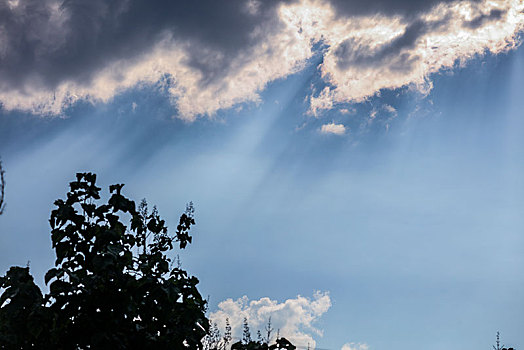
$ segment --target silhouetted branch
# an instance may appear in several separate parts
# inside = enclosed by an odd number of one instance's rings
[[[5,201],[4,203],[5,195],[5,172],[3,169],[1,159],[0,161],[0,215],[2,214],[5,208]]]
[[[501,347],[500,342],[500,332],[497,331],[496,340],[496,345],[497,346],[493,345],[493,349],[496,350],[515,350],[515,349],[511,347],[507,348],[503,344]]]

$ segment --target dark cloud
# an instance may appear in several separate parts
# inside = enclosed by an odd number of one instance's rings
[[[153,83],[163,75],[176,75],[176,81],[169,90],[180,115],[188,119],[255,98],[260,89],[269,81],[286,76],[310,57],[310,48],[320,37],[330,43],[329,56],[341,70],[359,67],[384,67],[392,72],[409,72],[420,59],[412,50],[424,35],[445,30],[451,19],[429,22],[418,14],[431,10],[437,3],[450,3],[451,0],[323,0],[332,4],[341,21],[324,18],[328,27],[342,25],[353,16],[381,13],[388,18],[377,19],[377,23],[396,21],[391,15],[398,14],[407,26],[404,32],[388,42],[376,47],[370,38],[346,33],[341,36],[329,28],[311,27],[314,34],[292,35],[301,25],[307,26],[316,14],[300,11],[288,22],[277,13],[280,4],[299,2],[300,0],[129,0],[0,0],[0,102],[6,110],[20,109],[36,113],[59,114],[63,109],[82,99],[106,101],[121,91],[141,81]],[[462,24],[466,28],[477,29],[490,21],[503,20],[505,11],[493,10]],[[161,41],[171,40],[164,51],[153,51]],[[169,61],[173,56],[186,62]],[[356,89],[345,93],[354,97]],[[108,71],[115,66],[116,73]],[[140,63],[151,64],[144,68]]]
[[[203,73],[204,83],[218,79],[226,72],[229,64],[238,53],[255,45],[262,38],[251,35],[255,27],[263,26],[261,32],[268,33],[278,29],[279,21],[275,10],[280,3],[294,0],[266,0],[257,2],[257,12],[251,15],[247,10],[248,0],[200,0],[184,1],[160,0],[153,2],[145,0],[116,0],[112,1],[98,0],[65,0],[61,3],[50,0],[19,0],[15,7],[12,1],[0,0],[0,90],[21,90],[30,84],[52,89],[67,80],[88,84],[98,71],[116,60],[125,59],[131,60],[149,52],[165,33],[170,33],[184,45],[190,57],[187,63]],[[393,12],[411,13],[427,9],[435,4],[437,0],[423,1],[391,0],[354,0],[350,1],[330,0],[340,13],[353,15],[374,12],[388,13]],[[413,33],[407,32],[395,46],[407,45],[419,28],[413,28]],[[471,22],[471,26],[480,25],[484,18],[480,18]],[[393,47],[374,55],[378,58]]]
[[[417,20],[407,26],[404,33],[387,43],[376,48],[372,49],[365,43],[352,38],[344,41],[333,51],[337,59],[337,65],[342,69],[346,69],[350,66],[357,66],[368,67],[383,63],[387,60],[394,69],[398,71],[408,71],[414,62],[414,58],[410,58],[406,53],[402,53],[402,51],[413,48],[419,38],[429,32],[437,31],[441,28],[445,28],[450,18],[446,18],[438,21],[427,21]]]
[[[367,15],[375,13],[381,13],[387,15],[396,14],[410,16],[425,12],[429,10],[436,5],[440,3],[448,3],[456,1],[454,0],[330,0],[339,14],[344,16],[351,15]],[[473,0],[473,2],[477,2],[481,0]]]
[[[263,1],[259,3],[257,14],[250,14],[247,10],[247,1],[228,0],[224,1],[209,0],[183,1],[162,0],[153,2],[145,0],[117,0],[113,1],[97,0],[66,0],[53,7],[51,0],[19,0],[19,5],[13,6],[6,1],[0,2],[0,85],[2,89],[21,89],[28,83],[39,83],[46,87],[53,88],[66,79],[86,84],[98,70],[119,59],[132,59],[148,52],[165,33],[171,33],[173,37],[188,45],[191,58],[188,63],[204,72],[206,76],[211,76],[225,66],[238,52],[256,44],[258,38],[251,35],[254,28],[263,24],[269,30],[278,27],[278,20],[274,10],[281,0]],[[214,53],[209,57],[205,57],[208,52]]]
[[[463,25],[471,29],[476,29],[488,22],[501,19],[506,13],[506,11],[501,10],[497,9],[493,9],[487,14],[483,14],[478,16],[472,20],[464,23]]]

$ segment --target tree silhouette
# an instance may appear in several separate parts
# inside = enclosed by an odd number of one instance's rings
[[[44,304],[44,298],[40,290],[35,284],[32,277],[29,273],[29,268],[25,267],[11,267],[4,277],[0,277],[0,288],[5,288],[4,292],[0,297],[0,349],[26,349],[49,348],[45,346],[39,347],[39,342],[49,338],[50,334],[47,327],[51,324],[50,314],[45,311]],[[42,341],[42,345],[47,344]]]
[[[5,201],[4,203],[5,195],[5,172],[2,165],[2,161],[0,159],[0,215],[2,215],[4,211],[5,207]]]
[[[496,338],[496,345],[493,345],[493,350],[514,350],[514,348],[510,347],[511,348],[506,348],[503,344],[501,347],[500,342],[500,333],[501,332],[497,331]]]
[[[181,215],[175,235],[171,236],[155,207],[149,214],[145,200],[137,210],[134,202],[122,194],[122,184],[110,186],[111,195],[106,204],[99,205],[101,188],[95,186],[96,175],[89,173],[79,173],[71,185],[66,199],[57,199],[50,219],[52,244],[56,254],[55,266],[45,274],[45,283],[49,285],[49,293],[44,296],[34,282],[27,267],[11,267],[5,276],[0,278],[0,288],[5,289],[0,296],[0,349],[131,349],[176,349],[181,348],[202,349],[202,339],[210,328],[205,313],[206,304],[197,289],[198,280],[179,267],[172,268],[172,260],[168,255],[176,243],[183,250],[192,239],[188,232],[194,223],[192,203],[188,205],[185,213]],[[128,227],[123,223],[126,216],[129,221]]]
[[[246,344],[251,342],[251,335],[250,331],[247,317],[244,317],[243,322],[243,330],[242,341],[245,345]]]
[[[230,350],[295,350],[297,346],[295,346],[285,338],[277,336],[275,342],[270,346],[271,326],[271,317],[265,330],[268,332],[267,338],[263,337],[260,331],[257,331],[257,340],[252,340],[247,317],[244,317],[242,325],[242,339],[231,345]],[[221,338],[219,329],[216,323],[213,323],[208,334],[204,340],[204,350],[226,350],[232,338],[231,335],[231,326],[228,319],[226,318],[225,336]]]
[[[266,342],[262,340],[256,341],[251,340],[247,343],[239,341],[240,342],[235,343],[231,346],[231,350],[294,350],[297,348],[289,341],[285,337],[280,337],[276,339],[274,344],[270,345]]]
[[[273,329],[271,325],[271,315],[268,320],[268,322],[265,328],[266,333],[265,342],[268,343],[270,342],[271,338],[271,334],[273,330]]]

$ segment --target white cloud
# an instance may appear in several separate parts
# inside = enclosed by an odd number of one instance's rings
[[[338,111],[342,114],[352,115],[356,113],[356,109],[354,108],[343,108]]]
[[[463,65],[470,59],[485,52],[498,53],[518,47],[518,34],[524,27],[524,2],[517,0],[495,1],[485,0],[480,2],[460,1],[440,4],[428,12],[409,22],[399,17],[380,16],[356,18],[348,20],[335,18],[332,9],[327,3],[317,2],[312,6],[322,6],[326,15],[318,19],[322,23],[325,43],[329,46],[321,66],[321,75],[330,84],[315,96],[311,97],[311,112],[317,114],[323,110],[332,108],[336,103],[353,102],[361,102],[385,89],[394,89],[408,86],[424,93],[429,92],[432,86],[429,76],[443,69],[452,68],[456,62]]]
[[[369,117],[370,121],[374,120],[376,117],[378,112],[377,109],[373,108],[370,113]]]
[[[430,75],[444,69],[452,68],[456,62],[463,64],[472,58],[485,52],[498,53],[513,49],[518,45],[517,36],[524,27],[524,2],[520,0],[506,0],[460,1],[443,3],[416,18],[408,20],[397,15],[375,15],[343,18],[337,15],[327,0],[302,0],[298,2],[281,4],[278,13],[281,24],[268,28],[262,23],[252,31],[251,37],[260,39],[233,58],[228,66],[222,68],[222,78],[208,81],[201,71],[190,64],[190,48],[197,44],[176,39],[168,32],[150,51],[132,59],[124,59],[111,63],[99,70],[89,82],[79,83],[72,79],[61,81],[52,92],[36,77],[24,85],[23,89],[11,90],[7,87],[0,91],[0,102],[5,110],[23,110],[37,114],[60,115],[69,106],[80,100],[105,103],[125,90],[139,86],[163,86],[178,111],[178,117],[190,121],[201,115],[212,116],[217,110],[230,108],[245,102],[260,103],[259,93],[271,82],[302,70],[313,53],[313,45],[322,42],[327,46],[320,69],[322,77],[328,85],[318,93],[313,93],[309,100],[311,113],[318,114],[341,103],[361,102],[385,89],[394,89],[407,86],[426,94],[431,88]],[[50,45],[62,45],[54,33],[66,32],[63,26],[68,15],[53,7],[53,27],[49,35]],[[219,62],[223,54],[208,47],[200,47],[202,59],[206,62]],[[257,13],[260,3],[254,0],[247,3],[246,12]],[[0,33],[0,53],[4,41]]]
[[[360,343],[347,343],[342,346],[341,350],[368,350],[369,348],[370,347],[366,344]]]
[[[385,110],[390,113],[393,117],[396,117],[398,114],[397,110],[392,106],[387,104],[383,106],[384,110]]]
[[[346,129],[344,125],[342,124],[336,124],[333,122],[331,123],[322,125],[320,131],[323,134],[329,134],[342,135],[346,133]]]
[[[322,336],[322,331],[315,327],[315,323],[331,306],[331,301],[328,294],[317,292],[312,299],[300,296],[280,303],[267,297],[251,301],[245,296],[236,300],[228,299],[218,304],[218,310],[210,314],[210,319],[218,324],[219,328],[223,331],[225,327],[225,321],[228,317],[232,327],[232,333],[235,341],[242,337],[242,325],[244,317],[247,317],[251,332],[252,338],[256,338],[256,331],[259,330],[264,334],[264,329],[270,317],[274,329],[272,337],[276,337],[277,330],[279,330],[281,336],[289,340],[297,346],[306,346],[309,344],[313,349],[316,343],[313,336]]]

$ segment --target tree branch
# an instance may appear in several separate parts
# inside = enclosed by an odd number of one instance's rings
[[[5,178],[4,176],[5,172],[3,169],[1,159],[0,161],[0,215],[2,214],[5,208],[5,202],[4,204],[5,194]]]

